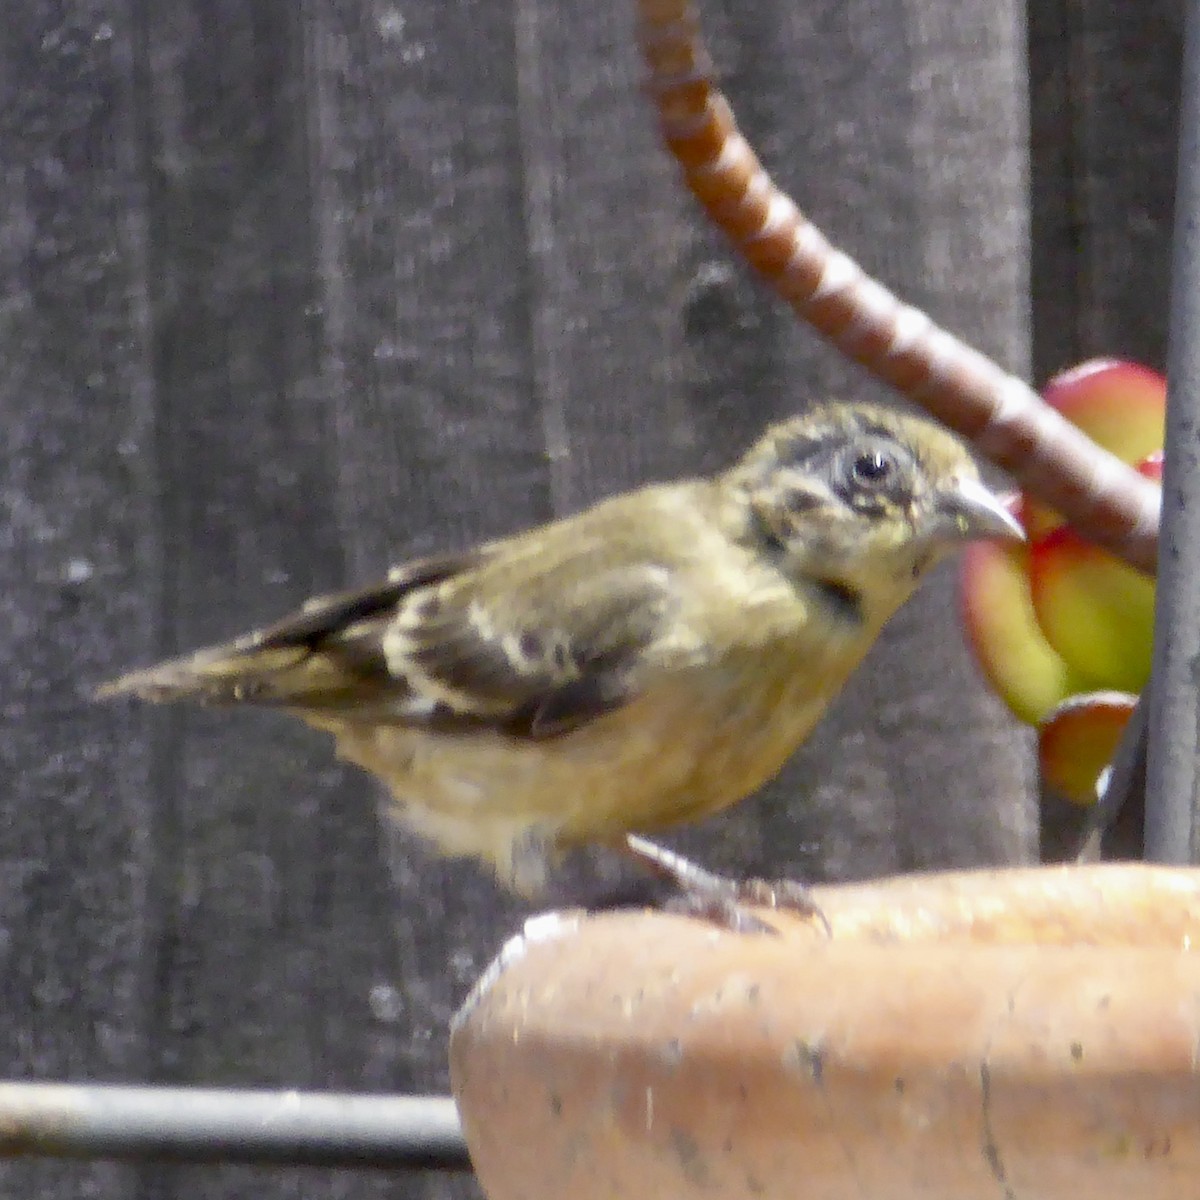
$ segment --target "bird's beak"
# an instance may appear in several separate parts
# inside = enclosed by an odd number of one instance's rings
[[[982,539],[1025,540],[1025,532],[1005,501],[976,479],[967,477],[957,479],[939,496],[937,508],[952,536],[963,541]]]

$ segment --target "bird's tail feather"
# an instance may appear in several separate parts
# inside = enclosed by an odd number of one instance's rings
[[[303,646],[261,647],[234,642],[135,671],[100,686],[95,693],[97,700],[129,695],[156,702],[185,699],[214,704],[250,703],[266,705],[293,705],[313,702],[320,696],[343,690],[352,680],[327,655],[315,653]]]
[[[247,703],[308,709],[363,707],[375,699],[403,691],[403,682],[391,677],[383,647],[383,635],[399,601],[415,589],[440,581],[476,562],[478,554],[419,559],[393,570],[385,581],[355,590],[314,598],[276,624],[233,641],[130,673],[97,688],[96,699],[130,695],[153,701],[185,699],[214,704]]]

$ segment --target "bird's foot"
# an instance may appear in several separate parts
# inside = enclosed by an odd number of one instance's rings
[[[711,872],[681,855],[641,837],[630,835],[624,840],[627,853],[658,876],[666,879],[678,889],[679,895],[667,903],[668,909],[709,920],[732,932],[745,933],[773,933],[777,932],[752,912],[752,908],[765,908],[790,911],[819,921],[828,936],[832,935],[831,924],[806,884],[791,880],[737,879]]]
[[[502,863],[498,873],[502,881],[519,895],[527,899],[541,898],[549,890],[553,839],[547,830],[538,825],[525,830],[511,845],[507,862]]]

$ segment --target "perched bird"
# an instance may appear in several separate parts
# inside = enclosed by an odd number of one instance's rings
[[[556,851],[589,841],[613,844],[723,810],[770,780],[799,745],[890,618],[936,559],[970,538],[1023,536],[999,499],[983,486],[963,445],[929,422],[874,406],[829,405],[772,426],[734,466],[714,476],[649,486],[602,501],[584,512],[462,553],[399,565],[380,585],[309,601],[296,615],[230,643],[130,674],[103,687],[99,694],[280,707],[333,734],[340,755],[383,779],[401,820],[447,854],[485,859],[508,886],[536,895]]]

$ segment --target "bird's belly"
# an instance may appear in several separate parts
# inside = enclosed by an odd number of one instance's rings
[[[540,741],[481,731],[435,734],[398,726],[333,726],[341,755],[383,778],[397,801],[401,820],[448,854],[477,856],[494,863],[501,875],[511,875],[515,847],[533,834],[545,844],[561,846],[614,838],[631,831],[652,831],[715,812],[743,798],[773,776],[815,724],[840,679],[815,689],[811,673],[787,671],[782,663],[763,675],[761,665],[753,681],[714,675],[686,678],[650,691],[631,704],[568,734]]]

